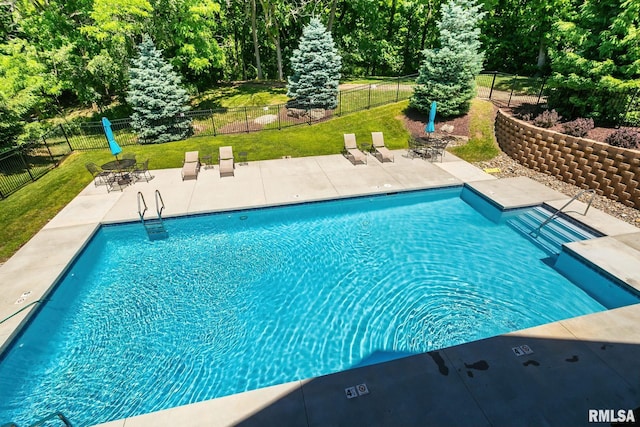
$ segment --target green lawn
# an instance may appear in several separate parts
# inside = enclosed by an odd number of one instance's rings
[[[519,76],[503,75],[497,74],[494,85],[494,90],[509,92],[513,89],[515,94],[526,95],[538,95],[543,81],[541,77],[529,77]],[[493,74],[482,74],[476,77],[476,82],[478,86],[490,88],[493,80]]]
[[[191,103],[194,110],[205,109],[213,109],[228,108],[250,106],[259,106],[281,104],[287,103],[288,98],[286,95],[287,90],[284,83],[274,82],[242,82],[244,83],[222,85],[207,91],[192,98]]]
[[[452,148],[451,152],[457,156],[469,162],[487,161],[498,155],[500,151],[494,136],[494,107],[491,102],[478,99],[474,99],[470,111],[469,142],[464,145]]]

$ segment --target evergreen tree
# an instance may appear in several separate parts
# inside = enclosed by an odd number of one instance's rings
[[[440,49],[426,49],[423,53],[425,58],[419,70],[419,75],[416,81],[417,85],[410,101],[410,106],[422,112],[428,112],[432,101],[436,101],[438,105],[438,114],[444,117],[448,117],[460,115],[467,113],[470,107],[470,103],[475,95],[475,78],[482,69],[483,55],[480,51],[479,32],[478,24],[484,13],[480,12],[480,6],[476,4],[474,0],[450,0],[442,7],[442,17],[438,24]]]
[[[143,143],[159,143],[184,139],[192,134],[191,120],[183,114],[189,110],[187,91],[180,86],[180,78],[170,65],[163,59],[161,50],[157,50],[151,38],[145,35],[142,43],[138,46],[139,56],[133,60],[133,64],[129,71],[130,76],[129,89],[127,101],[133,109],[132,120],[132,125]]]
[[[335,109],[337,105],[338,88],[340,76],[341,58],[338,53],[331,35],[317,18],[312,18],[308,25],[304,27],[302,36],[300,40],[298,49],[295,49],[291,58],[291,64],[293,75],[288,78],[288,89],[287,96],[294,99],[289,104],[302,109],[320,108],[325,109]]]

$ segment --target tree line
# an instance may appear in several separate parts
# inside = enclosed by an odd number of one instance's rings
[[[69,106],[96,104],[100,109],[115,101],[125,102],[129,81],[129,67],[144,36],[149,35],[164,57],[178,73],[190,94],[205,90],[220,81],[261,79],[284,80],[291,74],[291,59],[305,25],[316,16],[331,33],[342,59],[341,74],[345,76],[398,75],[414,73],[419,69],[425,49],[439,49],[438,21],[442,18],[443,0],[229,0],[222,2],[211,0],[2,0],[0,4],[0,145],[9,144],[19,132],[29,134],[30,122],[52,116]],[[484,68],[530,75],[536,73],[553,74],[557,86],[565,76],[571,80],[560,97],[566,99],[572,85],[640,85],[640,0],[480,0],[479,4],[484,13],[479,21],[481,49],[484,54]]]

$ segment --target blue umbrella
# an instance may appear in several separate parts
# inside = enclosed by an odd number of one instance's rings
[[[434,133],[435,131],[435,122],[434,124],[436,114],[437,104],[434,100],[431,104],[429,115],[429,120],[425,128],[425,132],[428,134]]]
[[[115,157],[117,161],[117,155],[123,152],[121,148],[115,140],[111,127],[110,121],[106,117],[102,117],[102,124],[104,129],[105,135],[108,141],[111,152]]]

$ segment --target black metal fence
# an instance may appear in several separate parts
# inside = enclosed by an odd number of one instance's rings
[[[640,124],[640,89],[604,90],[597,91],[586,90],[582,93],[572,90],[570,94],[563,94],[559,89],[547,87],[547,77],[530,77],[514,75],[492,71],[483,71],[476,79],[478,97],[490,100],[501,108],[507,107],[524,111],[533,107],[562,110],[562,114],[569,118],[586,117],[592,117],[602,125],[631,127],[638,128]],[[571,108],[566,108],[567,102],[559,102],[568,97],[573,97]]]
[[[24,144],[19,147],[10,149],[0,153],[0,199],[3,199],[23,186],[37,179],[45,174],[51,169],[55,167],[62,158],[72,151],[70,146],[65,142],[57,143],[53,144],[43,139],[43,141]]]
[[[184,114],[190,118],[194,136],[215,136],[224,134],[245,133],[266,130],[283,129],[289,127],[320,122],[335,116],[339,116],[406,99],[412,95],[416,74],[385,80],[375,83],[358,85],[339,91],[337,108],[332,110],[303,108],[292,103],[262,106],[253,106],[190,111]],[[53,129],[44,137],[48,140],[65,141],[75,150],[102,149],[108,146],[100,121],[79,123],[65,123]],[[114,135],[120,146],[155,143],[138,136],[132,126],[130,118],[111,120]],[[171,125],[169,118],[167,125]]]
[[[300,108],[293,104],[286,104],[192,111],[184,113],[190,118],[194,136],[215,136],[225,134],[242,133],[274,129],[280,129],[305,124],[310,124],[326,120],[335,115],[339,116],[406,99],[412,95],[416,75],[382,80],[376,83],[358,85],[339,91],[338,106],[333,110]],[[0,200],[30,182],[34,181],[56,166],[62,157],[75,150],[106,149],[108,145],[101,121],[93,122],[67,123],[56,125],[46,133],[41,142],[28,144],[0,153]],[[155,143],[138,136],[133,129],[130,118],[111,120],[111,128],[120,146]],[[171,125],[171,120],[166,124]]]
[[[490,100],[500,107],[511,107],[525,104],[540,105],[548,103],[545,93],[546,77],[530,77],[514,75],[493,71],[483,71],[476,79],[478,97]]]

